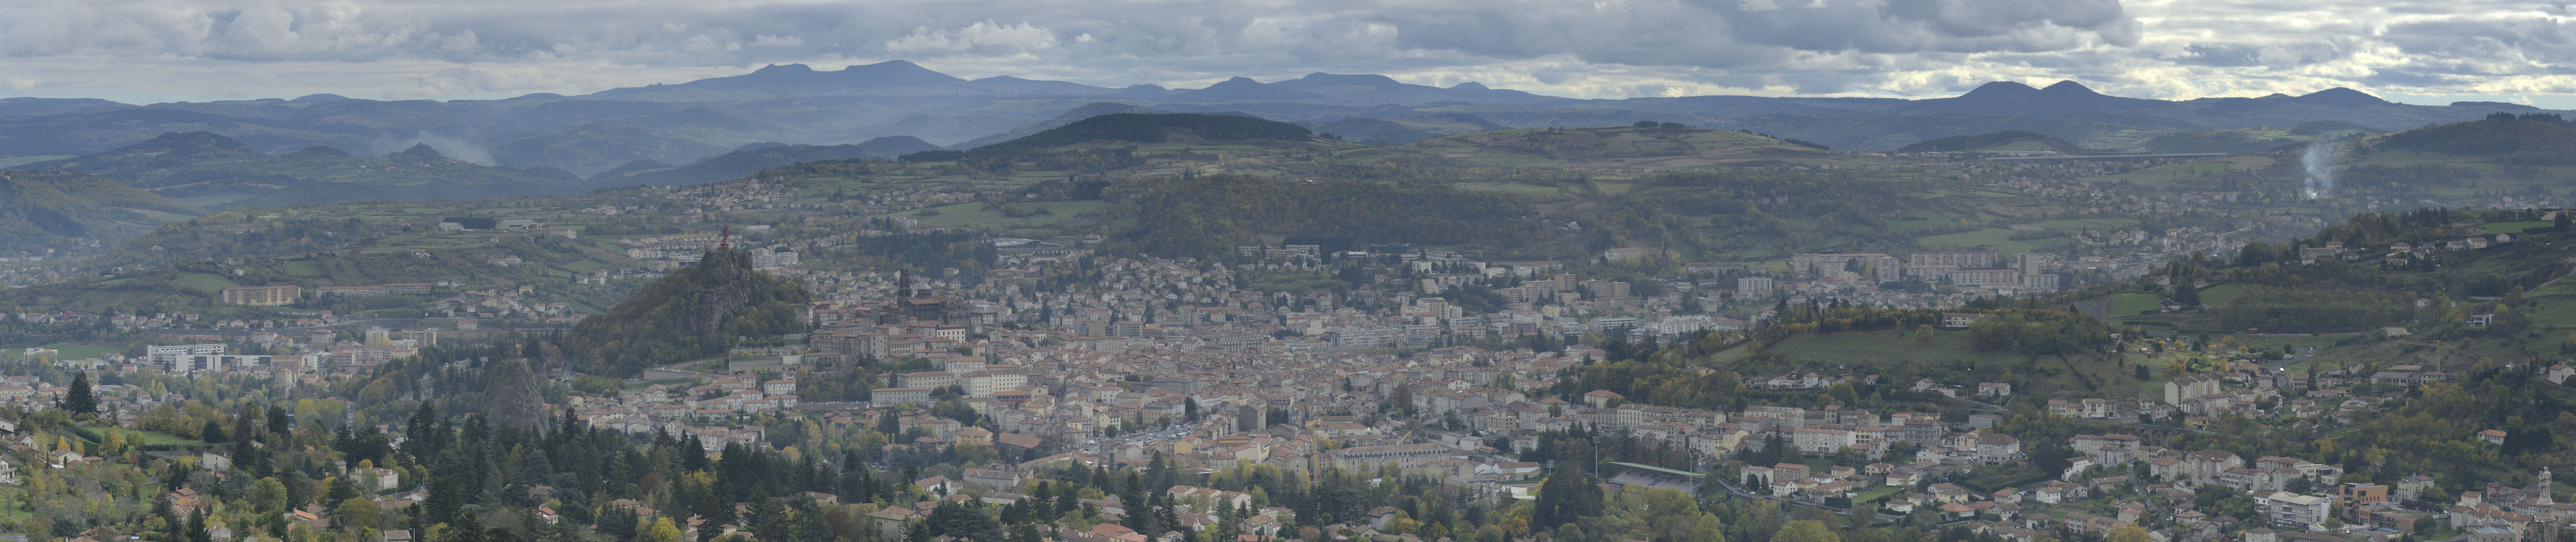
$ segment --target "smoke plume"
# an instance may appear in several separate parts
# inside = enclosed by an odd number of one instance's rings
[[[2311,200],[2330,196],[2336,185],[2331,162],[2336,150],[2331,142],[2320,139],[2311,143],[2303,154],[2302,162],[2307,174],[2303,181],[2303,196]]]

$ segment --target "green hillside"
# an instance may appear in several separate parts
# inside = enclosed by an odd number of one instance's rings
[[[1747,167],[1793,165],[1864,164],[1858,157],[1744,132],[1680,127],[1626,127],[1557,129],[1551,128],[1497,130],[1431,138],[1390,149],[1404,154],[1468,166],[1575,168],[1679,168],[1724,166]]]
[[[2439,210],[2363,215],[2293,245],[2255,243],[2233,261],[2178,262],[2147,278],[2054,296],[1972,302],[1967,307],[1942,310],[1989,313],[1966,329],[1934,329],[1936,312],[1835,305],[1786,305],[1781,318],[1746,335],[1683,340],[1650,351],[1609,344],[1607,357],[1549,391],[1607,389],[1648,404],[1713,408],[1741,378],[1817,372],[1879,375],[1878,402],[1937,408],[1945,400],[1887,389],[1920,379],[2013,383],[2017,396],[2123,398],[2152,393],[2175,374],[2213,371],[2235,360],[2302,374],[2359,365],[2368,372],[2392,365],[2416,365],[2457,374],[2491,372],[2517,359],[2550,359],[2576,350],[2576,281],[2566,280],[2576,266],[2556,244],[2576,237],[2530,210],[2466,211]],[[2491,240],[2485,248],[2439,249],[2398,262],[2386,257],[2391,243],[2440,246],[2473,235]],[[2329,240],[2345,243],[2356,257],[2300,262],[2292,246],[2317,246]],[[2153,302],[2167,297],[2209,308],[2156,313]],[[2492,243],[2497,225],[2520,225],[2509,242]],[[1787,393],[1776,399],[1828,403],[1833,399]],[[2095,320],[2090,307],[2117,307],[2110,321]]]
[[[139,234],[169,220],[203,213],[192,206],[116,183],[108,179],[79,172],[59,170],[0,170],[0,252],[35,251],[60,246],[76,238],[116,241]]]
[[[2178,266],[2175,283],[2208,283],[2190,293],[2180,286],[2110,294],[2094,300],[2108,304],[2113,326],[2143,330],[2150,335],[2187,338],[2197,344],[2257,345],[2251,352],[2287,346],[2318,349],[2316,355],[2291,368],[2322,363],[2422,364],[2431,367],[2461,368],[2477,362],[2560,355],[2576,325],[2576,291],[2565,278],[2576,266],[2555,243],[2568,239],[2568,232],[2539,219],[2544,212],[2519,210],[2467,211],[2437,209],[2399,213],[2366,214],[2291,245],[2254,244],[2235,260],[2205,267]],[[2298,263],[2295,246],[2319,246],[2328,241],[2345,243],[2354,259],[2322,258],[2311,264]],[[2150,303],[2165,297],[2205,305],[2206,309],[2155,314]],[[2391,243],[2436,247],[2428,252],[2391,257]],[[2447,243],[2475,236],[2489,241],[2484,248],[2447,249]],[[2491,325],[2471,325],[2470,316],[2492,314]],[[2511,230],[2509,242],[2493,242],[2499,230]],[[2399,337],[2383,332],[2389,328],[2406,330]]]
[[[1309,129],[1291,124],[1248,116],[1187,113],[1116,113],[1092,117],[1027,136],[969,150],[963,156],[970,158],[994,157],[1096,141],[1136,143],[1223,142],[1254,140],[1300,141],[1310,137]]]
[[[141,143],[93,155],[31,164],[20,167],[70,169],[92,173],[176,199],[208,207],[342,201],[365,199],[525,195],[570,190],[581,186],[579,179],[559,170],[488,167],[448,158],[424,144],[380,158],[357,157],[337,148],[318,146],[274,156],[255,152],[241,142],[213,132],[168,133]]]
[[[2424,127],[2386,135],[2370,143],[2374,149],[2415,151],[2459,155],[2493,155],[2502,163],[2527,166],[2576,166],[2576,125],[2554,114],[2514,116],[2503,112],[2484,120]]]
[[[2081,153],[2081,149],[2074,144],[2052,137],[2028,131],[2013,130],[1983,134],[1947,137],[1923,141],[1900,147],[1897,152],[2057,152],[2069,154]]]

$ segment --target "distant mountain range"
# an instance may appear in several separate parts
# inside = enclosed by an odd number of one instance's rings
[[[1237,77],[1195,90],[1139,85],[1115,88],[1007,77],[961,79],[900,60],[825,71],[802,65],[775,65],[737,76],[602,91],[582,96],[535,94],[500,100],[379,101],[320,94],[296,98],[136,105],[91,99],[0,98],[0,159],[24,163],[31,157],[64,158],[105,152],[175,132],[215,132],[238,140],[253,151],[279,155],[322,144],[360,155],[381,155],[426,142],[446,155],[493,166],[558,169],[589,178],[639,162],[685,164],[763,141],[816,146],[859,145],[885,137],[906,136],[958,150],[1023,136],[1098,114],[1145,111],[1249,114],[1374,143],[1395,144],[1489,128],[1617,126],[1644,119],[1777,135],[1853,150],[1888,150],[1929,139],[2017,130],[2043,134],[2087,148],[2145,150],[2146,138],[2193,131],[2337,121],[2389,129],[2470,120],[2498,111],[2532,109],[2514,104],[2466,101],[2442,107],[2396,104],[2340,87],[2305,95],[2170,101],[2107,96],[2070,81],[2037,88],[2010,82],[1989,83],[1957,97],[1921,99],[1712,96],[1616,99],[1572,99],[1463,83],[1447,87],[1407,84],[1381,75],[1317,73],[1272,83]]]

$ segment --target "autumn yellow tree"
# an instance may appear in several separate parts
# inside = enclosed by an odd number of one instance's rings
[[[2133,523],[2120,523],[2111,530],[2107,539],[2108,542],[2150,542],[2149,534],[2145,529]]]
[[[1522,505],[1513,508],[1505,512],[1495,524],[1504,529],[1506,533],[1514,537],[1523,537],[1529,534],[1531,517],[1534,510],[1532,506]]]
[[[640,542],[682,542],[682,534],[673,522],[668,517],[656,519],[652,527],[641,538]]]
[[[337,504],[332,511],[333,516],[339,523],[340,528],[353,532],[362,529],[379,527],[379,507],[365,498],[351,498]]]
[[[1821,520],[1798,520],[1785,523],[1773,538],[1773,542],[1840,542],[1839,535],[1827,527]]]

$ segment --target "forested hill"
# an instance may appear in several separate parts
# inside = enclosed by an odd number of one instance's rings
[[[1897,150],[1901,152],[1955,152],[1978,151],[2053,151],[2071,153],[2081,151],[2076,145],[2056,138],[2028,131],[2011,130],[1984,134],[1940,138],[1909,144]]]
[[[248,144],[227,135],[199,131],[166,133],[146,141],[90,155],[23,165],[16,169],[67,169],[97,174],[125,184],[210,207],[344,201],[365,199],[524,195],[571,191],[580,187],[581,180],[564,171],[546,167],[530,168],[492,167],[446,157],[426,143],[380,157],[361,157],[333,147],[317,146],[275,155],[256,152]]]
[[[2541,220],[2551,214],[2537,210],[2482,210],[2427,209],[2400,213],[2371,213],[2322,229],[2316,237],[2287,244],[2255,243],[2242,250],[2231,267],[2199,270],[2193,276],[2222,278],[2245,284],[2245,293],[2215,311],[2220,326],[2298,332],[2357,331],[2404,325],[2416,335],[2436,338],[2477,336],[2500,340],[2500,346],[2531,355],[2555,354],[2555,346],[2511,333],[2533,326],[2558,329],[2575,323],[2558,317],[2576,298],[2560,279],[2576,268],[2560,243],[2568,227]],[[2340,243],[2347,253],[2331,258],[2302,258],[2298,249],[2324,246],[2329,242]],[[2460,326],[2468,315],[2493,314],[2493,326]],[[2477,246],[2451,246],[2475,238]]]
[[[1183,113],[1116,113],[1096,116],[1027,136],[966,151],[965,155],[971,157],[997,156],[1091,141],[1111,141],[1145,143],[1161,143],[1184,139],[1204,141],[1281,140],[1305,140],[1312,133],[1302,126],[1243,115]]]
[[[681,186],[736,178],[768,168],[819,161],[836,161],[875,157],[884,158],[939,148],[909,136],[890,136],[849,145],[748,145],[733,152],[680,166],[666,166],[644,159],[588,178],[589,183],[604,186],[645,185]]]
[[[576,371],[607,376],[630,376],[648,367],[720,355],[744,339],[763,339],[807,330],[804,322],[797,317],[792,305],[809,302],[809,295],[798,282],[753,271],[749,252],[737,250],[708,251],[698,264],[679,268],[601,314],[584,319],[573,327],[564,344]]]
[[[63,170],[31,170],[23,171],[0,171],[0,252],[41,251],[44,247],[59,246],[62,241],[83,238],[118,240],[139,234],[162,222],[146,213],[201,214],[196,208],[93,175]]]
[[[2425,127],[2387,135],[2374,145],[2379,149],[2405,149],[2459,155],[2492,155],[2505,164],[2529,166],[2553,166],[2576,165],[2576,122],[2569,122],[2557,114],[2525,114],[2497,113],[2484,120]]]

